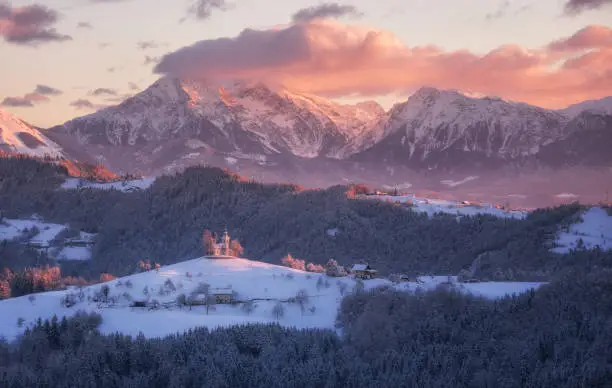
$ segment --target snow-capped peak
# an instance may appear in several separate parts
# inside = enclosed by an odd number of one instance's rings
[[[53,142],[45,136],[38,130],[34,128],[7,111],[0,109],[0,150],[8,152],[12,152],[41,157],[47,155],[55,157],[62,156],[62,150],[60,146]]]
[[[425,86],[416,92],[405,102],[394,106],[390,112],[387,127],[387,133],[404,130],[401,145],[409,148],[410,157],[415,154],[424,161],[430,153],[443,151],[451,148],[461,152],[477,152],[486,155],[495,154],[506,157],[514,157],[537,153],[539,145],[546,144],[562,136],[567,118],[556,112],[522,103],[509,102],[493,97],[473,98],[454,90],[441,90]]]

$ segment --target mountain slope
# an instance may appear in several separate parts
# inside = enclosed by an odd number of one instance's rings
[[[564,167],[567,166],[585,166],[589,167],[600,166],[605,166],[612,167],[612,115],[597,113],[597,111],[585,110],[570,121],[567,126],[568,135],[557,141],[543,147],[537,156],[538,160],[542,163],[548,166]]]
[[[608,115],[612,115],[612,96],[597,100],[589,100],[574,104],[565,109],[558,111],[572,118],[576,117],[581,113],[587,111],[593,113],[603,114]]]
[[[443,91],[431,88],[421,88],[404,103],[395,105],[390,112],[385,131],[388,135],[374,146],[363,152],[354,156],[354,160],[383,161],[390,164],[407,164],[417,168],[424,168],[469,166],[490,167],[494,164],[501,164],[536,154],[542,146],[553,142],[566,134],[568,118],[559,113],[521,103],[507,102],[503,100],[489,97],[479,98],[472,98],[455,91]]]
[[[54,157],[62,156],[62,150],[60,146],[49,139],[38,130],[27,124],[13,115],[0,109],[0,149],[1,151],[18,153],[41,157],[46,155]]]
[[[242,159],[264,163],[269,157],[282,156],[307,158],[324,157],[339,157],[358,151],[363,143],[371,144],[381,137],[374,134],[380,120],[384,115],[384,110],[374,102],[352,106],[337,104],[321,98],[284,91],[273,91],[261,84],[235,81],[221,85],[163,77],[144,91],[118,105],[68,122],[49,131],[61,144],[72,143],[65,148],[78,153],[83,149],[90,155],[119,170],[135,165],[146,172],[172,169],[195,163],[220,163]]]
[[[315,96],[281,89],[273,90],[260,83],[233,81],[220,84],[164,77],[139,94],[116,106],[76,119],[49,130],[48,134],[73,158],[100,162],[117,171],[156,174],[178,170],[190,165],[205,164],[229,168],[252,177],[274,176],[293,181],[295,173],[301,171],[311,176],[324,176],[337,183],[339,174],[344,181],[364,181],[367,176],[391,175],[400,170],[438,170],[442,173],[481,175],[488,171],[526,169],[548,167],[556,169],[571,165],[608,163],[606,145],[612,145],[607,137],[599,137],[593,149],[589,149],[588,140],[579,140],[582,133],[592,135],[592,128],[606,126],[580,113],[605,114],[612,107],[612,100],[587,101],[564,110],[555,111],[493,97],[475,96],[456,91],[422,88],[404,102],[396,105],[387,113],[375,102],[346,105]],[[573,155],[571,160],[562,160],[567,155]]]

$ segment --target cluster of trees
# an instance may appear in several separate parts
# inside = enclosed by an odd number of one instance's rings
[[[358,289],[343,299],[337,323],[344,334],[340,337],[332,330],[296,330],[273,325],[238,326],[210,331],[204,328],[164,338],[148,339],[141,335],[134,338],[122,334],[102,335],[95,329],[100,322],[100,315],[80,314],[71,319],[40,321],[14,343],[0,342],[0,386],[9,388],[30,386],[153,387],[285,387],[290,386],[335,387],[417,387],[601,387],[608,386],[612,375],[612,361],[609,350],[612,345],[612,333],[608,328],[612,315],[612,270],[603,270],[563,276],[536,291],[492,301],[459,293],[450,289],[411,293],[382,288],[369,291]],[[272,312],[280,318],[284,312],[282,305]],[[308,295],[297,294],[295,299],[306,303]]]
[[[572,252],[564,258],[548,250],[561,223],[570,221],[581,208],[577,205],[538,210],[524,220],[502,219],[486,215],[462,217],[440,214],[430,217],[395,204],[357,198],[366,189],[359,186],[339,186],[324,190],[303,190],[291,185],[266,185],[246,180],[216,168],[191,167],[179,174],[161,177],[147,190],[127,193],[94,189],[72,190],[57,190],[62,179],[60,167],[33,160],[0,159],[0,173],[4,177],[0,186],[0,208],[7,217],[26,217],[36,213],[49,222],[67,224],[76,229],[97,234],[91,260],[62,263],[62,271],[67,274],[95,279],[103,272],[121,276],[132,273],[142,256],[164,265],[196,257],[202,254],[202,226],[212,230],[222,230],[227,226],[229,232],[244,244],[246,257],[273,263],[288,252],[307,259],[315,265],[324,265],[331,257],[345,265],[365,259],[383,275],[391,273],[457,275],[462,269],[471,268],[475,258],[481,257],[477,275],[483,279],[532,280],[549,279],[559,268],[558,264],[571,261]]]
[[[306,261],[301,259],[294,258],[291,254],[288,254],[281,259],[281,264],[287,267],[299,270],[304,271],[319,273],[324,272],[324,267],[313,263],[306,263]]]
[[[17,297],[42,292],[60,290],[64,289],[68,286],[85,286],[93,283],[86,280],[82,277],[62,276],[60,266],[47,266],[41,267],[30,267],[14,271],[5,267],[0,274],[0,299],[4,299],[12,297]],[[110,274],[101,274],[100,281],[108,281],[114,279]]]

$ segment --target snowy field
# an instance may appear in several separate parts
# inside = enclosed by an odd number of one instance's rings
[[[457,202],[445,200],[422,198],[411,195],[396,196],[388,195],[372,195],[364,197],[399,203],[412,203],[415,211],[423,212],[431,216],[437,213],[443,213],[461,216],[465,216],[481,214],[487,214],[503,218],[510,218],[521,219],[526,217],[528,212],[524,211],[499,209],[489,205],[473,204],[464,204]]]
[[[247,323],[264,323],[277,322],[272,308],[280,301],[284,301],[285,313],[278,321],[281,325],[299,328],[334,328],[338,307],[343,295],[351,291],[357,283],[350,277],[332,278],[322,274],[310,273],[279,266],[243,259],[214,259],[200,258],[119,279],[106,283],[110,289],[110,295],[118,299],[114,306],[99,304],[89,300],[101,289],[102,284],[83,288],[82,298],[74,307],[66,308],[60,303],[67,293],[78,294],[76,289],[43,293],[0,301],[0,335],[12,340],[39,317],[44,318],[69,316],[78,310],[97,311],[104,317],[100,330],[105,333],[121,332],[133,336],[141,332],[148,337],[159,337],[201,326],[212,328]],[[138,300],[152,302],[155,298],[160,304],[174,302],[181,293],[187,296],[201,283],[208,283],[212,289],[232,287],[240,301],[256,299],[254,311],[249,314],[239,305],[216,305],[207,315],[205,306],[184,307],[180,308],[176,306],[154,310],[130,307],[131,301]],[[481,296],[495,298],[508,294],[519,293],[538,287],[540,283],[492,283],[457,284],[458,289]],[[429,289],[449,280],[446,276],[425,276],[414,282],[399,283],[394,286],[404,290]],[[305,290],[309,297],[304,310],[296,303],[286,302],[290,298],[295,297],[299,290]],[[374,279],[363,282],[366,289],[393,284],[385,279]],[[20,318],[24,320],[20,328],[17,323]]]
[[[48,246],[50,241],[54,239],[66,226],[58,224],[46,223],[39,219],[35,218],[25,220],[3,219],[0,223],[0,241],[5,240],[11,240],[19,237],[33,228],[37,228],[40,232],[31,238],[30,241],[39,243],[42,246]]]
[[[58,234],[68,228],[66,225],[47,223],[38,218],[34,217],[30,219],[3,219],[0,223],[0,241],[7,240],[13,240],[18,238],[27,236],[27,231],[37,228],[40,231],[35,235],[28,238],[27,242],[42,249],[46,248],[53,247],[52,241],[58,236]],[[69,244],[77,242],[85,242],[90,243],[95,235],[87,233],[81,231],[79,237],[66,239],[58,244],[58,248],[57,252],[50,250],[48,253],[57,260],[87,260],[91,258],[91,249],[90,245]]]
[[[612,249],[612,217],[608,215],[605,209],[598,207],[592,207],[581,215],[582,222],[578,222],[570,226],[568,230],[559,232],[556,241],[557,247],[553,248],[553,252],[560,253],[567,253],[571,249],[575,249],[581,239],[586,249],[592,249],[598,246],[604,250]]]
[[[105,190],[116,190],[126,192],[146,189],[152,185],[156,178],[145,178],[134,180],[121,181],[105,183],[94,182],[77,178],[69,178],[62,184],[61,188],[66,189],[91,188]]]

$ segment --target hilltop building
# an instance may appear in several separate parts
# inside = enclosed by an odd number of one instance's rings
[[[225,229],[220,242],[215,242],[213,248],[213,252],[212,256],[234,256],[230,246],[231,240],[229,235],[227,229]]]

